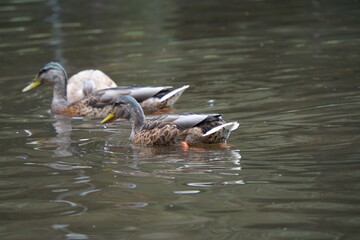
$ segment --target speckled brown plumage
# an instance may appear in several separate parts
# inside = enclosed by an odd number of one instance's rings
[[[102,121],[103,124],[115,118],[120,117],[127,119],[132,123],[132,130],[130,138],[135,144],[149,146],[172,145],[178,144],[185,141],[188,145],[203,144],[225,143],[231,132],[239,126],[237,122],[226,123],[222,118],[220,114],[185,114],[163,115],[150,119],[146,119],[140,105],[130,96],[124,96],[116,99],[114,106],[109,116]]]
[[[101,118],[107,115],[107,113],[111,110],[112,106],[111,105],[107,105],[101,108],[94,108],[87,104],[88,99],[84,100],[82,100],[73,104],[71,104],[65,108],[61,109],[57,108],[53,108],[52,111],[54,114],[63,115],[61,116],[73,117],[80,116],[92,118]]]
[[[180,130],[174,125],[169,124],[158,128],[160,127],[156,127],[151,129],[144,129],[136,133],[134,136],[133,142],[136,144],[144,145],[149,146],[153,145],[157,146],[164,145],[174,145],[180,141],[181,141],[183,137]]]
[[[223,124],[226,122],[216,117],[209,117],[200,123],[193,127],[188,129],[180,129],[180,127],[170,122],[165,121],[164,115],[157,118],[147,120],[144,125],[141,131],[137,132],[134,136],[133,142],[136,144],[145,145],[149,146],[153,145],[157,146],[162,145],[173,145],[178,144],[183,141],[188,143],[189,145],[200,144],[204,144],[226,142],[226,138],[222,137],[222,131],[217,132],[208,136],[201,136],[206,132],[215,127]]]

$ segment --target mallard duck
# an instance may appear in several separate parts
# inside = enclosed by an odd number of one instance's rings
[[[113,107],[107,117],[103,119],[101,123],[104,124],[110,122],[115,119],[120,117],[129,120],[132,128],[130,138],[135,144],[150,146],[163,145],[175,145],[179,143],[187,145],[203,144],[224,143],[226,142],[231,132],[232,131],[238,128],[239,124],[236,122],[231,122],[227,123],[222,119],[220,114],[202,114],[188,113],[180,114],[160,115],[150,119],[146,119],[143,111],[139,103],[132,96],[122,96],[115,99]]]
[[[24,88],[21,92],[25,92],[30,90],[45,83],[49,83],[53,84],[53,97],[51,107],[52,113],[67,116],[80,116],[96,118],[105,117],[111,108],[114,100],[117,97],[125,95],[131,95],[138,101],[144,109],[145,113],[152,113],[159,110],[171,108],[181,95],[190,85],[187,85],[171,91],[172,86],[159,86],[155,87],[141,86],[133,86],[110,88],[99,90],[91,93],[76,101],[69,101],[67,95],[67,75],[65,69],[58,63],[52,62],[45,65],[39,72],[31,84]]]

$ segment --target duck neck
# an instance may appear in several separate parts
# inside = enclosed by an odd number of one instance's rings
[[[66,93],[67,81],[66,76],[63,76],[57,75],[53,77],[54,83],[53,90],[52,109],[58,109],[61,107],[67,106],[68,105]]]
[[[139,107],[131,109],[130,111],[131,111],[129,115],[125,114],[129,117],[126,118],[130,121],[132,129],[130,137],[130,140],[133,140],[135,134],[143,129],[145,122],[145,116],[143,111],[141,107],[139,105]]]

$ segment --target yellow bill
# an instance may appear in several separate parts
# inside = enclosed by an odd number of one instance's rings
[[[108,116],[104,118],[101,122],[101,124],[107,123],[112,121],[116,119],[116,115],[112,112],[111,112],[107,115]]]
[[[39,77],[35,77],[35,78],[31,84],[30,84],[22,90],[22,92],[26,92],[30,90],[43,84],[43,82],[42,82],[37,78]]]

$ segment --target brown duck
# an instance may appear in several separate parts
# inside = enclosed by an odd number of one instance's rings
[[[53,97],[51,107],[52,113],[65,116],[79,116],[96,118],[105,117],[111,109],[115,98],[124,95],[131,95],[141,104],[146,114],[155,112],[159,110],[172,108],[174,104],[189,85],[187,85],[171,91],[172,86],[158,86],[154,87],[148,86],[132,86],[109,88],[98,90],[97,89],[105,86],[107,84],[98,84],[102,87],[98,86],[96,81],[92,78],[82,79],[81,81],[77,80],[72,82],[76,87],[68,88],[66,70],[58,63],[50,62],[41,69],[31,84],[26,87],[21,91],[25,92],[45,83],[53,84]],[[76,97],[68,98],[68,95],[76,90],[83,93],[78,101]]]
[[[236,122],[231,122],[227,123],[222,119],[220,114],[200,114],[190,113],[163,115],[157,116],[149,119],[145,119],[144,113],[139,103],[132,96],[123,96],[117,98],[109,115],[101,122],[102,124],[107,123],[117,118],[124,118],[130,121],[132,128],[130,139],[136,144],[149,146],[172,145],[180,144],[188,146],[188,145],[203,144],[225,143],[232,131],[238,128],[239,124]]]

